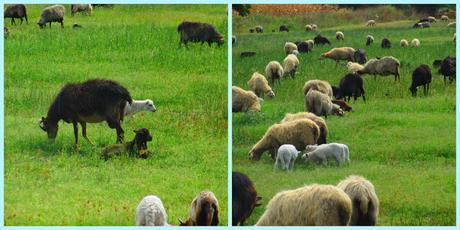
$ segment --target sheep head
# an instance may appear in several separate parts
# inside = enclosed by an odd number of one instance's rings
[[[49,140],[50,139],[55,139],[57,135],[58,129],[58,123],[50,122],[48,118],[42,117],[40,121],[39,119],[39,126],[43,131],[47,132]]]
[[[149,111],[156,112],[156,108],[152,100],[146,100],[145,105]]]

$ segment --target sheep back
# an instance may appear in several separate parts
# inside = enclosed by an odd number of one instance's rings
[[[316,90],[321,92],[327,95],[332,99],[333,93],[331,85],[326,81],[320,80],[309,80],[304,84],[303,91],[304,96],[311,90]]]
[[[150,195],[143,198],[139,204],[136,209],[136,226],[167,226],[167,215],[165,209],[161,200],[158,196]]]
[[[323,144],[327,143],[328,129],[326,122],[322,117],[317,116],[313,113],[307,112],[301,112],[293,114],[291,113],[287,113],[281,122],[282,123],[283,123],[296,120],[305,119],[309,119],[313,121],[319,127],[320,131],[320,133],[317,141],[316,144]]]
[[[60,22],[64,20],[65,10],[64,6],[60,5],[52,5],[54,6],[47,7],[43,9],[38,23],[39,25],[43,25],[49,22]]]
[[[240,112],[253,111],[260,112],[261,106],[260,107],[260,102],[257,96],[253,92],[244,90],[239,87],[233,86],[232,87],[232,112]]]
[[[180,34],[180,42],[186,44],[190,41],[193,42],[206,42],[210,45],[214,42],[220,45],[224,43],[224,38],[216,29],[213,25],[207,23],[184,21],[178,26],[177,30]]]
[[[320,59],[328,58],[331,59],[338,61],[339,60],[343,60],[354,61],[354,55],[356,51],[354,48],[350,47],[340,47],[338,48],[334,48],[329,51],[325,53],[321,54]]]

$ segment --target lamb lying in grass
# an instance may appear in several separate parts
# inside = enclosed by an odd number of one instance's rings
[[[275,170],[280,167],[281,167],[282,170],[292,171],[294,166],[294,163],[299,153],[302,153],[296,149],[294,145],[288,144],[284,144],[278,149],[275,163],[274,168]]]
[[[333,158],[336,162],[338,166],[339,166],[346,162],[350,163],[348,146],[343,144],[335,143],[328,143],[330,144],[314,145],[308,145],[305,150],[306,152],[302,155],[302,159],[307,163],[309,161],[313,161],[318,164],[327,165],[327,159]]]

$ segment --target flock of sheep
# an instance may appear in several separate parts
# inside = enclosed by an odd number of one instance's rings
[[[248,154],[251,160],[259,160],[265,151],[275,160],[274,169],[293,170],[295,160],[300,157],[306,162],[311,161],[321,165],[326,165],[328,159],[333,159],[338,166],[351,161],[348,146],[340,143],[327,143],[328,130],[325,119],[329,115],[343,116],[344,112],[353,110],[348,103],[351,97],[365,99],[364,83],[362,78],[364,74],[387,76],[394,75],[395,81],[400,82],[400,61],[392,56],[378,57],[368,60],[365,50],[348,47],[336,47],[322,54],[319,59],[332,59],[337,63],[346,60],[348,73],[340,81],[339,86],[333,86],[327,81],[316,79],[306,81],[303,87],[304,103],[304,112],[286,114],[284,119],[268,128],[264,135],[251,149]],[[279,192],[270,200],[262,217],[257,221],[256,225],[276,226],[285,225],[377,225],[379,202],[372,183],[361,176],[350,176],[336,186],[312,184],[293,190]],[[249,91],[237,86],[232,86],[232,112],[260,112],[264,95],[271,99],[276,96],[273,88],[281,83],[281,79],[295,76],[300,63],[297,57],[301,53],[310,53],[315,46],[332,43],[325,37],[318,35],[312,40],[292,42],[286,42],[284,46],[285,59],[282,64],[277,61],[269,61],[265,69],[265,76],[258,72],[253,73],[247,84]],[[248,218],[260,199],[251,180],[243,173],[234,172],[233,191],[233,225],[244,225],[244,221]],[[425,64],[421,64],[412,71],[412,81],[409,90],[416,97],[417,87],[423,86],[425,95],[428,95],[432,74],[430,67]],[[456,74],[456,58],[449,56],[443,59],[433,61],[433,65],[439,68],[439,73],[452,82]],[[257,51],[243,51],[239,57],[245,58],[257,55]],[[392,47],[389,38],[383,38],[380,46],[384,49]],[[413,48],[420,47],[420,40],[415,37],[410,43]],[[317,25],[309,24],[304,27],[307,32],[317,30]],[[375,38],[369,34],[366,38],[366,46],[372,45]],[[336,40],[345,40],[345,33],[336,31]],[[256,26],[250,33],[263,33],[263,26]],[[416,23],[435,23],[431,16]],[[376,26],[376,20],[369,20],[365,26]],[[403,39],[399,42],[402,47],[410,45],[407,40]],[[279,31],[289,32],[287,25],[281,25]],[[442,15],[441,21],[449,21],[449,17]],[[237,37],[233,34],[233,45],[237,44]],[[413,28],[424,28],[429,26],[422,26]],[[242,204],[250,201],[250,205]],[[448,25],[455,26],[455,22]]]

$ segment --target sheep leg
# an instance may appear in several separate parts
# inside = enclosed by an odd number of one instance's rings
[[[75,139],[75,143],[78,147],[78,123],[75,121],[73,121],[73,126]]]
[[[62,19],[60,22],[61,26],[61,28],[64,28],[64,24]]]
[[[51,22],[49,22],[49,26],[51,30]]]
[[[290,162],[289,168],[291,172],[292,171],[293,171],[294,164],[295,162],[295,158],[292,158]]]
[[[16,24],[14,18],[11,18],[11,25],[15,25]]]
[[[86,128],[86,122],[80,122],[80,124],[82,128],[82,136],[91,144],[89,145],[95,146],[93,142],[87,137]]]
[[[20,25],[24,24],[23,23],[23,18],[20,18],[21,22]]]

